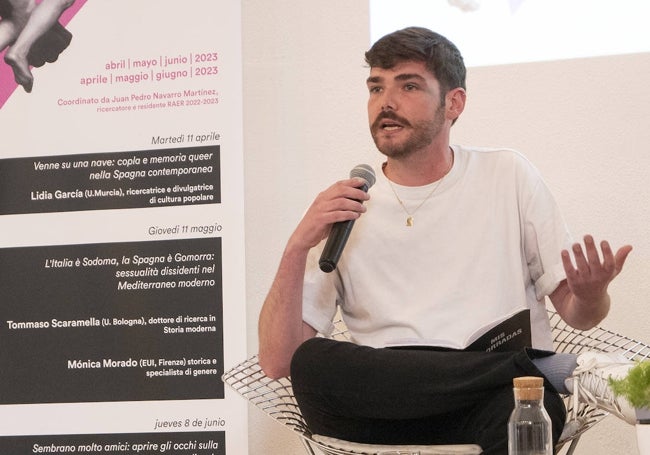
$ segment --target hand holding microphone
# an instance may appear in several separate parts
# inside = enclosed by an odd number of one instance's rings
[[[319,263],[321,270],[328,273],[334,270],[336,267],[354,224],[355,219],[334,223],[331,230],[320,258]],[[374,184],[376,179],[374,171],[371,166],[364,164],[359,164],[352,169],[350,173],[350,178],[361,178],[365,183],[359,188],[366,192]]]

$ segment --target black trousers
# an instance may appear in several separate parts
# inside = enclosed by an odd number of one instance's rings
[[[514,406],[512,379],[519,376],[542,376],[530,359],[554,354],[550,352],[529,349],[519,352],[490,353],[416,348],[387,348],[379,349],[323,338],[313,338],[303,343],[294,354],[291,367],[291,377],[295,396],[306,422],[313,433],[356,442],[383,444],[478,444],[486,454],[507,455],[507,423]],[[544,403],[552,421],[554,443],[559,439],[566,417],[564,402],[552,386],[545,380]]]

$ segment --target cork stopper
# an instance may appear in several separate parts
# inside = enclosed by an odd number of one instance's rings
[[[530,401],[543,399],[543,385],[544,381],[542,377],[527,376],[525,377],[518,377],[513,379],[514,393],[515,399],[519,400]]]

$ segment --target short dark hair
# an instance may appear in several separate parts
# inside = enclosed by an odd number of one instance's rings
[[[425,63],[426,67],[436,78],[440,84],[442,97],[448,91],[458,87],[465,89],[466,69],[461,53],[451,41],[441,35],[423,27],[409,27],[389,34],[378,40],[365,54],[365,61],[371,67],[377,67],[385,69],[389,69],[405,61],[417,61]]]

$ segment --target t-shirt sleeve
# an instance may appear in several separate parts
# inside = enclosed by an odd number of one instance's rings
[[[556,201],[537,170],[531,166],[527,170],[531,184],[525,192],[522,200],[525,205],[523,225],[525,254],[531,278],[534,284],[537,299],[541,300],[555,290],[559,284],[566,277],[561,258],[561,250],[570,248],[573,241]]]
[[[308,256],[303,288],[303,320],[321,334],[328,336],[333,332],[334,326],[332,322],[337,310],[337,304],[340,293],[340,279],[337,270],[327,273],[320,270],[318,263],[322,249],[324,245],[324,240],[320,245],[312,249]]]

